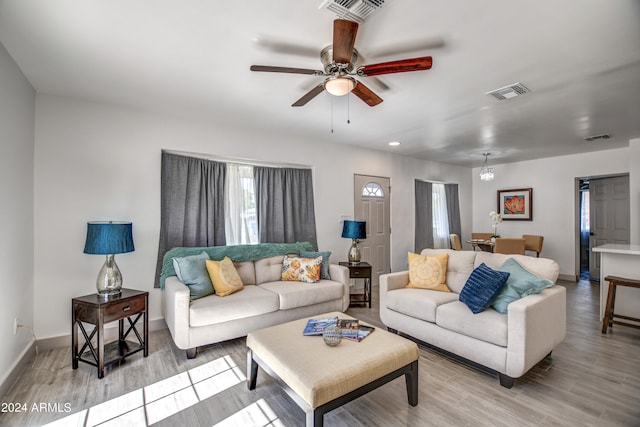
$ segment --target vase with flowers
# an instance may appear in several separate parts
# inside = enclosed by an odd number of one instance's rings
[[[490,241],[495,242],[496,238],[500,237],[498,234],[497,230],[498,224],[502,222],[502,218],[500,214],[494,211],[491,211],[489,215],[493,223],[492,228],[493,226],[493,234]]]

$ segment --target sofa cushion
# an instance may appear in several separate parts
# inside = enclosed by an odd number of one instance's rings
[[[263,283],[277,281],[281,280],[282,266],[284,255],[279,256],[275,256],[261,259],[254,262],[255,269],[256,283],[258,285]]]
[[[194,300],[214,293],[214,289],[207,271],[205,261],[209,260],[209,256],[205,251],[200,254],[181,257],[174,257],[172,261],[177,276],[180,281],[189,287],[190,293],[190,299]]]
[[[286,281],[296,281],[310,283],[317,283],[320,279],[320,273],[323,256],[319,256],[315,258],[305,258],[294,256],[284,255],[281,273],[281,280]]]
[[[493,301],[501,291],[510,273],[493,270],[484,263],[472,271],[461,292],[459,299],[468,306],[471,311],[475,314],[480,313],[490,306]]]
[[[235,262],[233,263],[244,285],[256,285],[256,279],[254,263],[253,261],[244,261],[242,262]]]
[[[559,266],[556,261],[550,259],[533,257],[531,256],[512,254],[497,254],[486,252],[477,252],[475,263],[475,267],[483,263],[494,269],[498,269],[510,258],[514,259],[524,268],[531,273],[543,279],[549,280],[555,283],[558,278],[559,272]]]
[[[464,303],[457,301],[441,305],[437,308],[436,319],[436,324],[445,329],[503,347],[507,347],[507,316],[504,316],[492,309],[488,309],[478,314],[473,314]]]
[[[409,275],[409,282],[406,288],[414,288],[427,289],[446,292],[451,292],[446,284],[446,275],[448,255],[445,253],[432,256],[424,256],[410,252],[408,253]]]
[[[285,310],[300,307],[341,299],[344,294],[344,286],[342,283],[328,280],[321,280],[316,283],[293,282],[287,281],[277,281],[260,284],[260,288],[270,291],[279,296],[279,310]]]
[[[505,271],[511,273],[503,289],[499,294],[492,305],[495,310],[502,314],[507,314],[509,304],[528,295],[540,293],[545,288],[552,286],[554,282],[544,279],[542,279],[531,273],[524,268],[513,258],[509,258],[500,268],[500,271]]]
[[[448,258],[446,276],[446,284],[451,291],[459,294],[463,288],[467,279],[475,267],[474,262],[476,258],[476,252],[472,251],[456,251],[448,249],[424,249],[421,253],[422,255],[431,256],[443,253],[448,253]]]
[[[243,291],[232,294],[225,297],[221,297],[216,295],[210,295],[192,302],[189,309],[190,313],[189,318],[189,322],[191,327],[203,326],[220,323],[277,311],[279,307],[278,295],[254,285],[249,285],[244,287]]]
[[[320,275],[320,279],[332,280],[329,271],[330,259],[331,251],[300,251],[299,256],[307,258],[317,258],[318,256],[322,256],[322,262]]]
[[[224,257],[222,261],[206,260],[206,267],[212,282],[216,295],[221,296],[226,296],[239,291],[243,289],[244,285],[240,277],[237,272],[233,263],[229,257]]]
[[[386,305],[387,309],[402,313],[418,319],[430,322],[435,323],[436,319],[436,310],[440,305],[449,303],[458,300],[458,295],[453,293],[422,289],[401,288],[387,292],[386,297]]]

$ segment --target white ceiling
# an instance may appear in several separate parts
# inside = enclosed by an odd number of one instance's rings
[[[491,152],[490,162],[500,163],[627,146],[629,139],[640,137],[640,0],[482,0],[389,0],[360,25],[355,46],[368,63],[430,55],[434,57],[432,70],[382,76],[388,91],[362,78],[385,102],[371,108],[354,96],[332,98],[326,91],[299,109],[289,106],[323,78],[303,75],[250,72],[250,64],[322,69],[318,52],[332,41],[332,22],[337,16],[319,7],[323,0],[252,0],[247,1],[189,0],[0,0],[0,40],[38,92],[134,106],[200,119],[262,129],[284,128],[291,133],[460,165],[480,166],[483,152]],[[501,103],[484,92],[520,81],[533,92]],[[264,42],[283,42],[317,50],[318,57],[277,53],[264,46]],[[444,47],[377,57],[380,51],[436,40],[444,40]],[[609,132],[612,138],[603,142],[584,142],[583,137]],[[400,140],[400,147],[388,147],[387,141]]]

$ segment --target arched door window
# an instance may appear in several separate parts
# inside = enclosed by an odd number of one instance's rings
[[[382,187],[378,184],[374,182],[369,182],[363,187],[362,192],[362,196],[369,197],[383,198],[384,196],[384,192]]]

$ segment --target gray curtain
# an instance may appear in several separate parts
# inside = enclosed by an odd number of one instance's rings
[[[163,255],[172,247],[221,246],[226,244],[225,237],[224,196],[226,164],[209,160],[177,155],[163,152],[161,171],[161,215],[160,236],[157,262],[155,287],[159,287],[159,277],[161,272]]]
[[[308,241],[317,247],[313,192],[312,173],[310,169],[277,168],[265,167],[254,167],[254,178],[259,238],[260,243],[291,243]]]
[[[451,234],[456,234],[461,238],[461,224],[459,203],[458,188],[458,184],[444,184],[445,191],[448,217],[449,229]]]
[[[432,196],[432,183],[415,179],[415,252],[419,253],[426,248],[433,248],[434,244],[433,229]]]

